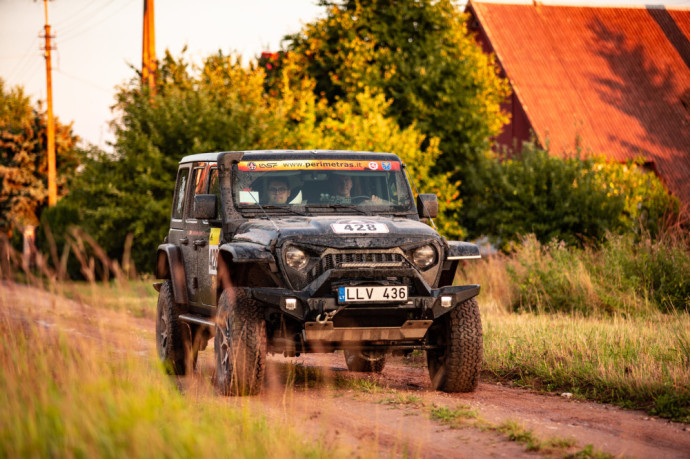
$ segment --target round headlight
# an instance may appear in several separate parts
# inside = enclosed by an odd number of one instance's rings
[[[430,266],[434,264],[436,260],[436,252],[432,246],[427,245],[416,249],[412,255],[413,261],[416,266],[420,268],[425,268]]]
[[[308,258],[306,254],[301,250],[295,247],[290,247],[285,254],[285,260],[288,266],[292,268],[297,270],[301,270],[305,268],[308,262]]]

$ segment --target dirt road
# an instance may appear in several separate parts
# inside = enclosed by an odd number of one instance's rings
[[[432,391],[423,359],[390,358],[383,372],[373,375],[346,371],[343,354],[337,353],[294,357],[271,356],[264,390],[261,396],[240,399],[229,397],[227,403],[248,406],[278,422],[284,422],[304,433],[306,439],[350,450],[358,456],[466,457],[470,458],[555,456],[560,457],[578,453],[590,454],[580,457],[593,457],[594,453],[606,453],[620,457],[659,458],[690,458],[690,426],[666,421],[635,411],[626,411],[615,407],[483,382],[475,393],[467,394],[448,394]],[[107,345],[111,337],[131,336],[142,358],[155,358],[154,321],[150,318],[134,318],[123,313],[109,312],[26,287],[0,283],[0,309],[12,320],[32,320],[46,327],[58,326],[67,332],[90,337]],[[179,379],[180,389],[189,394],[194,387],[208,386],[214,374],[213,348],[211,343],[208,349],[202,352],[194,375]],[[524,426],[526,433],[519,442],[511,440],[510,434],[520,433],[516,426]],[[530,438],[540,446],[538,451],[530,451]]]

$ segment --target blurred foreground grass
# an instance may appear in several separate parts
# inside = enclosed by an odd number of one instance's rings
[[[155,319],[158,294],[153,287],[154,278],[145,277],[140,279],[130,280],[113,280],[109,282],[78,282],[68,281],[60,284],[58,292],[70,299],[93,306],[126,313],[135,317],[141,317]]]
[[[268,421],[262,415],[250,410],[243,400],[216,396],[209,384],[203,382],[181,393],[176,378],[165,375],[150,347],[138,348],[129,333],[110,334],[107,323],[88,332],[70,327],[71,302],[59,298],[44,307],[54,313],[46,320],[46,310],[23,311],[19,317],[9,305],[6,291],[0,298],[5,303],[0,312],[0,457],[331,457],[336,453],[319,444],[307,443],[295,431],[283,424]],[[116,295],[121,299],[140,290],[135,283],[131,289],[114,290],[112,286],[96,285],[70,286],[97,302],[92,304],[131,310],[146,310],[150,295],[145,295],[142,306],[110,301]],[[21,298],[28,304],[41,298]]]

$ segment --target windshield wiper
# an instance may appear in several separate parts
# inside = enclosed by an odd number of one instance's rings
[[[330,203],[332,204],[307,204],[307,208],[319,207],[323,208],[340,209],[348,209],[355,210],[365,215],[370,216],[374,214],[366,210],[351,204]]]
[[[276,210],[286,210],[292,213],[302,216],[307,216],[307,213],[303,210],[298,210],[293,207],[294,206],[272,205],[263,205],[263,209]],[[301,209],[303,209],[306,207],[304,206],[297,206]]]

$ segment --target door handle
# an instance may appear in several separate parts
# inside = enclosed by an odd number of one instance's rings
[[[203,239],[198,239],[200,240],[195,240],[194,243],[193,242],[195,248],[199,247],[203,247],[206,246],[207,242],[207,241]]]
[[[180,240],[179,242],[183,245],[188,245],[189,241],[190,240],[186,237],[185,237],[181,239]]]

